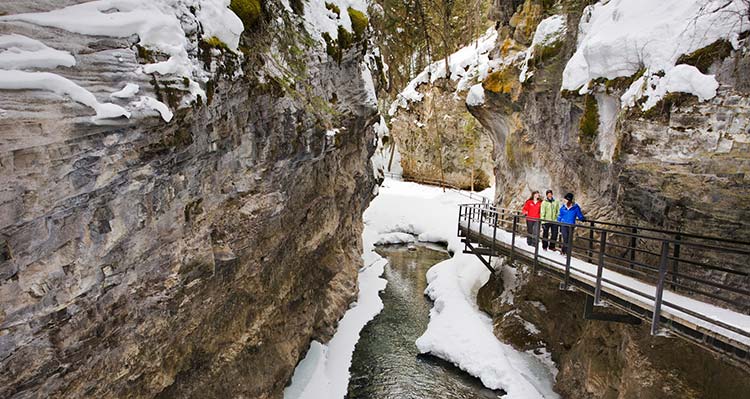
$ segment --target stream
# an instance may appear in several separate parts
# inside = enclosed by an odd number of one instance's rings
[[[376,252],[389,260],[383,275],[389,283],[381,296],[385,308],[362,331],[353,355],[347,398],[390,398],[399,399],[454,398],[458,399],[473,398],[497,398],[502,392],[487,389],[476,379],[447,362],[432,356],[419,354],[415,341],[426,329],[429,319],[429,313],[432,303],[423,293],[427,284],[425,274],[430,267],[448,258],[448,254],[442,247],[426,244],[420,244],[410,250],[402,245],[379,247]]]

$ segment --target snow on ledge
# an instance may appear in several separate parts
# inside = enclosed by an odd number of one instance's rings
[[[582,94],[588,93],[590,81],[602,77],[608,79],[635,75],[642,67],[646,69],[645,78],[640,81],[641,85],[659,86],[659,82],[647,81],[660,72],[672,77],[660,87],[640,90],[632,86],[623,102],[633,105],[640,96],[649,96],[648,106],[656,103],[666,92],[681,91],[696,95],[704,100],[713,97],[715,81],[712,77],[701,77],[691,71],[670,72],[674,67],[679,57],[707,46],[721,39],[728,40],[734,47],[738,47],[739,34],[750,26],[745,10],[744,0],[612,0],[599,2],[586,8],[580,23],[577,48],[564,69],[561,89],[577,91]]]
[[[484,104],[485,98],[484,90],[481,83],[473,85],[470,89],[466,99],[466,104],[469,106],[478,106]]]
[[[132,83],[127,83],[124,88],[114,93],[110,94],[110,97],[117,98],[130,98],[136,94],[140,90],[139,85]]]
[[[388,112],[390,116],[395,115],[399,108],[409,109],[409,103],[422,101],[423,95],[417,90],[420,85],[434,82],[439,79],[448,77],[452,80],[457,82],[457,93],[466,90],[477,80],[481,81],[487,76],[488,72],[497,62],[489,59],[489,52],[494,49],[496,40],[498,35],[494,28],[490,28],[480,38],[459,50],[448,57],[448,71],[446,71],[446,62],[442,59],[431,64],[413,79],[407,85],[397,96],[396,100],[392,103]]]
[[[157,111],[165,122],[169,122],[173,118],[173,114],[167,105],[150,96],[141,96],[141,98],[134,102],[130,104],[137,108],[148,109]]]
[[[700,101],[705,101],[716,96],[719,85],[713,75],[704,75],[696,68],[690,65],[680,64],[669,70],[664,77],[654,75],[637,79],[621,97],[622,108],[635,106],[637,100],[645,96],[647,100],[641,105],[643,110],[652,109],[666,94],[680,92],[696,95]]]
[[[75,58],[68,52],[50,48],[39,41],[19,34],[11,34],[9,35],[0,35],[0,69],[48,68],[54,68],[58,66],[72,67],[76,64]]]
[[[69,97],[73,100],[88,106],[95,110],[96,114],[95,119],[115,118],[123,116],[129,118],[131,113],[116,104],[108,103],[100,103],[91,92],[85,89],[73,82],[65,78],[55,74],[46,72],[29,72],[13,70],[0,70],[0,89],[11,90],[43,90],[53,92],[59,95],[64,95]]]
[[[228,8],[231,0],[95,0],[44,12],[5,15],[0,17],[0,21],[18,21],[61,29],[78,34],[124,38],[137,35],[140,46],[169,55],[168,60],[137,67],[136,72],[179,76],[188,79],[189,96],[183,99],[183,105],[198,96],[205,97],[205,93],[196,81],[204,82],[209,79],[210,71],[204,70],[201,62],[194,57],[196,43],[190,43],[189,38],[199,39],[201,31],[204,38],[217,37],[233,51],[238,49],[240,36],[244,29],[242,21]],[[7,83],[7,77],[20,73],[4,69],[52,68],[75,65],[75,59],[66,52],[53,49],[36,40],[19,35],[0,36],[0,73],[5,75],[4,89],[12,86],[16,89],[43,89],[65,94],[97,110],[97,118],[107,118],[120,115],[129,116],[122,108],[113,104],[98,104],[91,93],[65,78],[49,73],[38,75],[33,79],[35,83],[30,83],[31,76],[25,76],[26,85]],[[172,118],[172,112],[165,104],[142,98],[136,106],[147,106],[158,111],[166,122]],[[128,98],[134,94],[132,87],[112,94],[112,98]]]
[[[526,56],[521,67],[519,82],[525,82],[527,78],[531,77],[534,73],[528,71],[528,64],[534,54],[536,48],[552,45],[562,39],[567,31],[567,19],[565,15],[553,15],[541,21],[535,31],[530,47],[526,52]]]

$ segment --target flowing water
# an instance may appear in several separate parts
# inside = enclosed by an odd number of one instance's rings
[[[486,389],[479,380],[458,369],[451,364],[431,356],[419,354],[415,344],[416,339],[425,331],[429,320],[429,311],[432,305],[428,298],[423,294],[426,284],[425,272],[433,265],[450,257],[446,251],[434,246],[418,245],[415,250],[409,250],[404,246],[390,246],[378,248],[378,252],[390,262],[385,268],[384,276],[388,281],[387,288],[381,295],[384,305],[383,311],[362,330],[353,356],[348,394],[348,399],[361,398],[425,399],[440,398],[497,398],[501,392]]]

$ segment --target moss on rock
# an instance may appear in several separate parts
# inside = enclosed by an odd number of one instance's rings
[[[586,95],[584,98],[584,111],[579,124],[579,141],[585,144],[589,144],[593,142],[597,135],[599,122],[598,105],[595,96],[591,95]]]
[[[482,85],[485,90],[500,94],[509,94],[513,96],[520,90],[520,83],[518,79],[518,74],[515,68],[506,68],[493,72],[486,77],[482,83]]]
[[[330,11],[334,13],[339,17],[340,17],[340,9],[337,5],[327,2],[325,2],[325,7]]]
[[[605,87],[608,93],[612,91],[622,91],[626,90],[638,79],[644,75],[646,68],[644,67],[632,75],[627,77],[619,77],[605,81]]]
[[[292,9],[294,13],[300,16],[304,16],[304,5],[302,0],[291,0],[290,3]]]
[[[342,51],[350,48],[355,41],[355,37],[352,33],[348,31],[342,26],[338,26],[337,32],[338,36],[338,44]]]
[[[215,36],[211,36],[210,38],[204,40],[207,45],[211,48],[215,48],[224,51],[231,51],[225,43]]]
[[[686,64],[694,66],[703,73],[708,73],[708,69],[716,62],[722,60],[730,55],[733,49],[732,44],[724,39],[721,39],[707,46],[688,54],[682,55],[677,61],[678,64]]]
[[[351,7],[350,6],[347,10],[351,20],[352,28],[354,32],[354,39],[358,42],[364,38],[365,31],[369,23],[367,16],[362,12]]]
[[[652,107],[647,110],[640,113],[641,117],[654,121],[660,121],[667,122],[669,119],[673,108],[697,102],[697,96],[688,93],[678,92],[672,92],[667,94]],[[637,116],[638,110],[635,111]]]
[[[230,9],[242,20],[245,30],[252,28],[259,21],[262,11],[261,0],[231,0]]]

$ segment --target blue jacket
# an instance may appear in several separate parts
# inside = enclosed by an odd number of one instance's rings
[[[584,221],[585,218],[578,204],[576,203],[569,209],[564,205],[561,206],[557,220],[559,222],[571,224],[575,224],[576,217],[579,220]]]

